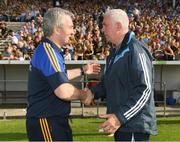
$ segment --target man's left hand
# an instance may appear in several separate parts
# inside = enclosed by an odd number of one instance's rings
[[[100,69],[100,64],[90,63],[92,64],[88,64],[83,66],[83,70],[85,74],[98,74],[100,72],[101,68]]]
[[[99,115],[100,118],[104,118],[108,120],[106,121],[102,124],[100,125],[100,129],[102,129],[104,133],[109,134],[113,134],[118,130],[116,129],[120,128],[121,124],[119,120],[118,119],[115,114],[102,114],[104,115]]]

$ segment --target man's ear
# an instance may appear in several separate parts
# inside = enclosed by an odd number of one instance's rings
[[[61,28],[59,27],[55,27],[54,29],[54,33],[58,35],[59,34],[61,33]]]
[[[116,27],[118,31],[122,29],[122,24],[119,22],[117,22],[116,25]]]

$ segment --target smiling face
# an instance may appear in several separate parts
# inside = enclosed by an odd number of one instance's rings
[[[59,26],[60,29],[59,36],[61,44],[63,44],[63,45],[67,43],[68,43],[69,39],[74,33],[73,23],[71,17],[67,15],[64,15],[63,20],[63,24],[60,28]]]
[[[69,39],[74,33],[72,18],[75,16],[70,12],[66,10],[59,8],[50,8],[44,15],[43,22],[43,26],[44,36],[48,38],[57,44],[57,45],[62,46],[67,43],[68,43]]]

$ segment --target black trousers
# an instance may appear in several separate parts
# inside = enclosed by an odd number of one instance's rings
[[[29,141],[72,141],[72,131],[69,125],[68,119],[64,118],[54,117],[50,117],[46,118],[27,118],[26,121],[26,126],[27,134]]]
[[[145,133],[139,133],[125,132],[116,131],[115,135],[114,136],[115,141],[125,141],[134,142],[139,141],[148,142],[149,140],[150,135]]]

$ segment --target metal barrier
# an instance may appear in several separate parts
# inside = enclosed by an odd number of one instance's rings
[[[5,104],[7,103],[7,99],[12,99],[14,98],[15,100],[15,97],[9,96],[11,97],[7,96],[6,85],[7,87],[6,83],[11,82],[11,83],[15,83],[19,82],[26,83],[27,85],[27,80],[0,80],[0,82],[3,82],[4,84],[4,91],[0,93],[0,104]],[[163,101],[154,101],[157,103],[163,103],[163,115],[166,116],[166,82],[155,82],[154,85],[155,87],[155,84],[159,84],[161,89],[161,92],[163,92]],[[81,83],[81,89],[84,89],[87,84],[87,83],[94,82],[100,82],[97,80],[88,80],[87,76],[85,75],[83,75],[80,80],[81,81],[71,81],[71,83]],[[96,112],[97,115],[99,115],[99,110],[100,104],[106,105],[105,104],[107,103],[104,101],[97,100],[96,102],[96,106],[95,106],[97,111]],[[82,109],[81,112],[83,113],[80,115],[84,116],[84,112],[85,106],[84,104],[80,104],[80,105]],[[26,96],[18,97],[16,95],[17,99],[26,99]],[[82,103],[79,101],[80,102],[75,101],[71,102],[74,103]],[[154,88],[153,88],[154,90],[156,89]],[[24,102],[25,104],[27,103],[25,102]],[[93,105],[92,107],[94,107]]]

